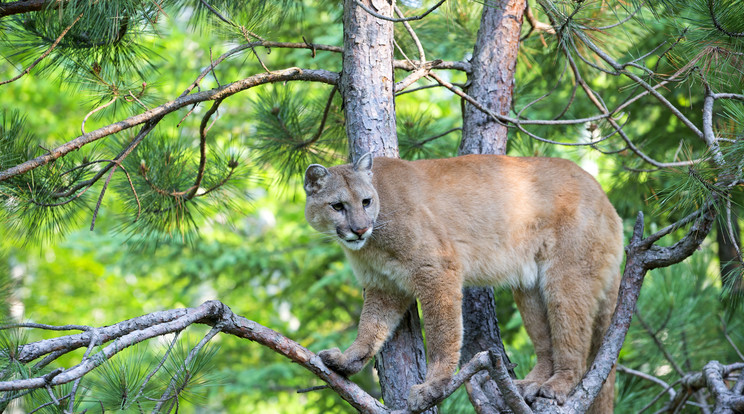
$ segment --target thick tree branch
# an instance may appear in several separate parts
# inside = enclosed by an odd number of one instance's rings
[[[302,366],[327,383],[329,387],[359,411],[365,413],[387,413],[392,411],[352,382],[326,367],[317,355],[279,333],[234,313],[223,303],[209,300],[198,307],[155,312],[108,326],[88,329],[83,333],[45,340],[23,345],[17,361],[24,363],[46,354],[54,353],[58,357],[79,348],[88,347],[80,363],[69,369],[60,368],[40,377],[0,382],[0,391],[19,391],[51,387],[80,379],[101,364],[129,346],[160,336],[172,333],[177,334],[194,324],[204,324],[214,327],[188,354],[186,364],[213,337],[220,332],[251,340],[269,348]],[[489,371],[492,377],[510,380],[503,386],[515,393],[516,389],[511,382],[505,366],[498,355],[492,351],[480,352],[460,370],[446,387],[444,394],[441,398],[430,401],[429,406],[433,406],[447,397],[477,373],[483,370]],[[157,401],[164,403],[172,400],[172,383],[170,389]],[[164,363],[165,356],[148,376],[147,382]],[[90,355],[95,346],[108,344],[101,351]],[[48,328],[48,325],[23,324],[28,328]],[[166,353],[167,355],[175,342],[175,337]],[[409,413],[406,409],[395,413]],[[13,326],[5,326],[1,329],[9,329]],[[63,398],[74,397],[74,393]]]
[[[0,18],[16,14],[20,14],[39,11],[43,10],[48,3],[53,2],[61,3],[61,0],[20,0],[12,2],[0,4]]]
[[[239,92],[256,86],[268,83],[292,81],[312,81],[336,85],[340,76],[336,73],[324,70],[308,70],[297,68],[289,68],[268,73],[260,73],[215,89],[199,92],[184,96],[147,111],[82,135],[54,149],[43,155],[0,172],[0,182],[12,177],[21,174],[44,165],[99,139],[166,115],[184,107],[200,102],[224,99]]]

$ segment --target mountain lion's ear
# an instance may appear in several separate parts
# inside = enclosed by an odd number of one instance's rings
[[[354,171],[359,172],[367,172],[370,176],[372,173],[373,159],[372,154],[369,152],[363,155],[354,163],[353,167]]]
[[[329,175],[328,169],[321,165],[317,164],[311,164],[307,169],[305,173],[304,186],[307,195],[310,195],[320,190],[323,186]]]

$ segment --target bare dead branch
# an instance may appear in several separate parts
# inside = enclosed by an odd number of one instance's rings
[[[621,111],[622,105],[610,112],[605,104],[589,86],[583,78],[566,44],[562,42],[564,54],[568,61],[577,82],[582,88],[589,99],[599,110],[602,114],[611,115],[607,119],[610,124],[613,128],[622,138],[625,142],[628,148],[643,160],[648,163],[658,168],[668,168],[689,165],[693,162],[689,161],[663,163],[653,159],[641,151],[632,141],[617,123],[617,121],[611,116]]]
[[[676,117],[696,135],[703,139],[703,134],[693,122],[683,114],[669,101],[654,88],[637,75],[624,69],[624,66],[616,61],[589,39],[590,38],[580,31],[574,32],[578,38],[599,57],[607,63],[614,69],[621,72],[624,76],[629,78],[639,84],[645,89],[670,111]]]
[[[426,62],[425,52],[421,43],[418,37],[413,29],[408,22],[404,19],[403,24],[405,28],[408,32],[415,44],[419,53],[419,62]],[[395,3],[393,3],[393,7],[395,12],[400,18],[404,18],[404,15]]]
[[[53,325],[34,323],[18,323],[16,324],[8,324],[0,326],[0,330],[5,330],[19,328],[27,328],[48,330],[57,331],[78,330],[85,331],[89,331],[95,328],[89,326],[83,325]]]
[[[519,40],[522,41],[529,37],[534,31],[543,32],[550,34],[555,34],[555,28],[549,24],[541,22],[535,17],[531,7],[530,7],[528,2],[525,2],[525,11],[524,15],[529,23],[530,27],[529,31]]]
[[[85,124],[90,116],[99,111],[106,108],[107,107],[114,103],[118,98],[118,96],[114,96],[110,101],[94,109],[87,114],[86,115],[83,120],[81,126],[81,133],[85,135]]]
[[[223,332],[260,343],[287,357],[311,371],[321,379],[329,383],[332,388],[361,412],[378,413],[386,412],[384,406],[349,380],[326,368],[317,356],[295,342],[270,329],[232,313],[228,307],[217,301],[209,301],[196,308],[178,309],[156,312],[128,320],[112,325],[93,329],[84,333],[39,341],[23,346],[17,360],[21,362],[28,362],[40,356],[56,352],[58,356],[90,344],[96,334],[102,343],[112,342],[102,350],[72,368],[66,369],[58,369],[41,377],[0,382],[0,391],[16,391],[53,386],[73,381],[83,376],[102,363],[127,347],[154,337],[178,332],[191,325],[197,323],[220,327]]]
[[[714,99],[728,99],[744,101],[744,95],[740,94],[732,93],[713,93],[712,95]]]
[[[435,68],[438,64],[442,62],[441,60],[435,60],[430,62],[426,62],[422,64],[405,78],[401,81],[396,83],[394,89],[396,93],[402,91],[406,88],[420,79],[424,77],[428,76],[432,68]]]

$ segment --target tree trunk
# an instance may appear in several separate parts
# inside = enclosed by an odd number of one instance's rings
[[[349,139],[350,153],[353,161],[370,151],[374,156],[399,157],[396,128],[394,97],[393,42],[393,23],[374,17],[356,5],[355,0],[344,0],[344,39],[343,68],[339,87],[344,103],[347,135]],[[424,381],[426,369],[425,352],[417,308],[414,304],[408,311],[394,334],[387,342],[376,358],[376,366],[378,371],[383,399],[387,407],[394,409],[406,409],[410,387]],[[393,16],[393,5],[386,0],[361,0],[369,7],[386,16]],[[425,413],[437,413],[436,407]]]
[[[344,102],[347,135],[349,139],[351,156],[354,161],[367,152],[371,152],[374,156],[399,157],[396,127],[394,100],[393,39],[393,23],[374,17],[356,5],[356,0],[345,0],[343,21],[344,31],[343,68],[339,86]],[[369,7],[386,16],[392,16],[393,8],[386,0],[361,0]]]
[[[392,337],[387,341],[376,357],[375,364],[380,381],[383,401],[388,408],[395,409],[403,409],[407,407],[408,390],[413,385],[423,382],[426,371],[426,359],[417,307],[415,302],[406,313]],[[426,413],[437,413],[436,407]]]
[[[506,116],[511,108],[512,96],[521,28],[526,4],[524,0],[494,0],[485,3],[471,63],[470,86],[467,91],[469,95],[492,111]],[[507,128],[466,102],[463,117],[463,136],[459,150],[460,154],[506,154]]]
[[[511,107],[519,41],[524,12],[526,5],[525,0],[499,0],[485,3],[471,63],[472,69],[468,94],[493,112],[506,115]],[[464,340],[461,356],[461,363],[466,362],[477,353],[492,347],[498,348],[513,377],[514,373],[502,344],[495,312],[493,288],[466,288],[463,296]],[[471,154],[506,154],[507,128],[500,124],[472,105],[466,103],[463,114],[463,135],[459,150],[460,155]],[[472,389],[479,386],[472,380],[467,389],[474,406],[481,411],[491,411],[487,407],[476,403]],[[496,387],[486,386],[480,390],[495,404],[498,397],[492,394]]]

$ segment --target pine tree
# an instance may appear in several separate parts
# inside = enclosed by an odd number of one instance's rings
[[[158,2],[124,0],[104,2],[23,1],[0,3],[0,54],[18,70],[0,85],[6,89],[23,77],[55,77],[73,93],[87,98],[78,136],[66,135],[61,145],[39,136],[29,126],[34,114],[4,108],[0,125],[0,216],[11,234],[30,243],[51,241],[87,219],[92,230],[104,204],[115,202],[124,213],[120,230],[144,244],[194,241],[205,218],[229,209],[244,182],[269,164],[286,183],[298,179],[307,163],[357,159],[362,155],[418,157],[472,153],[598,157],[595,164],[629,178],[617,181],[614,200],[622,216],[631,217],[651,198],[659,230],[644,239],[642,214],[630,239],[621,304],[602,348],[584,383],[562,408],[539,401],[530,409],[540,412],[585,412],[617,360],[644,276],[651,269],[668,266],[694,254],[717,217],[729,239],[739,241],[736,211],[742,181],[744,60],[744,5],[740,2],[707,0],[650,2],[560,1],[493,1],[482,5],[454,0],[431,3],[346,0],[341,4],[308,4],[297,2],[163,0]],[[175,340],[157,363],[108,361],[119,351],[115,342],[107,345],[97,337],[103,328],[71,327],[82,331],[73,347],[88,350],[79,365],[66,371],[45,369],[57,355],[46,341],[33,344],[47,353],[38,352],[10,327],[51,328],[10,323],[2,340],[1,405],[27,394],[35,406],[74,411],[81,398],[79,383],[89,367],[101,365],[98,389],[119,396],[105,404],[168,411],[176,409],[213,353],[204,346],[218,331],[258,341],[310,370],[359,411],[382,412],[385,408],[350,382],[322,369],[308,351],[287,339],[287,347],[276,346],[274,334],[236,315],[220,303],[209,302],[198,308],[142,316],[132,332],[123,323],[113,326],[125,346],[137,343],[134,333],[145,333],[142,339],[177,332],[198,321],[213,326],[203,340],[167,364]],[[386,408],[405,409],[407,389],[423,378],[424,354],[416,307],[377,360]],[[157,41],[180,29],[221,38],[220,52],[202,51],[203,68],[181,92],[157,71]],[[463,354],[462,371],[487,369],[503,393],[473,394],[495,389],[474,376],[470,383],[471,401],[479,413],[507,407],[518,413],[525,405],[507,393],[510,382],[489,350],[469,348]],[[742,367],[706,365],[708,382],[698,387],[697,402],[723,412],[740,410],[744,404],[742,375],[730,389],[722,380]],[[461,118],[427,117],[414,95],[443,106],[462,107]],[[741,265],[725,276],[723,294],[730,300],[729,325],[741,283]],[[325,36],[324,27],[306,23],[319,16],[344,29],[335,46],[312,41]],[[476,332],[475,327],[495,325],[492,309],[474,318],[472,335],[487,344],[498,337],[498,331]],[[234,139],[227,126],[244,118],[249,107],[250,136]],[[473,293],[471,316],[479,304],[493,305],[492,292]],[[146,386],[148,372],[164,376],[156,393]],[[672,411],[683,405],[682,392],[665,407]],[[417,371],[400,364],[400,360],[418,360]],[[305,39],[292,29],[298,26],[309,28]],[[733,260],[741,263],[741,251],[735,243]],[[48,356],[29,369],[30,361]],[[667,235],[673,242],[658,244]]]

